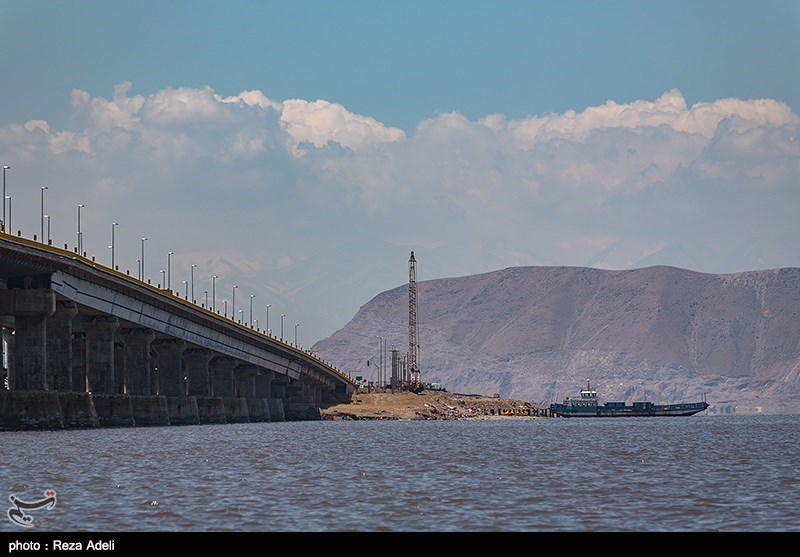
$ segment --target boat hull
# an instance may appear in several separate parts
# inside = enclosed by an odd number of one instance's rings
[[[550,409],[551,413],[560,417],[645,417],[690,416],[708,409],[708,402],[703,402],[668,404],[636,403],[630,405],[580,406],[573,406],[562,404],[551,404]]]

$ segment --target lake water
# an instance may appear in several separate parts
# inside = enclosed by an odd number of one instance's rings
[[[800,416],[695,416],[686,418],[555,418],[464,421],[333,421],[0,433],[0,496],[5,503],[0,532],[405,532],[710,532],[799,532],[800,520]],[[24,529],[7,517],[11,496],[28,503],[44,499],[46,490],[56,491],[55,505],[25,511],[33,526]]]

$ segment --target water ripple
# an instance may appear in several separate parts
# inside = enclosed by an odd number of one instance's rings
[[[5,493],[33,501],[49,488],[58,492],[57,507],[34,514],[35,529],[48,531],[292,531],[408,532],[602,531],[800,531],[800,416],[700,416],[684,419],[422,421],[379,421],[309,422],[87,430],[63,432],[2,432],[3,454],[0,476]],[[0,522],[0,531],[19,529],[9,522]]]

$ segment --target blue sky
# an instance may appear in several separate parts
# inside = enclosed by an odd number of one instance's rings
[[[6,164],[12,228],[30,237],[41,229],[40,187],[44,185],[53,243],[75,245],[77,204],[82,204],[84,248],[102,262],[109,260],[111,222],[117,222],[117,262],[136,275],[142,237],[146,237],[145,275],[159,283],[171,250],[171,288],[180,290],[192,279],[201,304],[215,274],[218,305],[237,287],[236,304],[248,319],[251,294],[259,326],[280,327],[280,317],[306,348],[340,328],[375,294],[406,283],[408,253],[416,251],[418,280],[479,273],[515,265],[566,265],[621,269],[663,264],[716,274],[799,265],[800,157],[800,1],[401,1],[65,1],[4,1],[0,2],[0,162]]]

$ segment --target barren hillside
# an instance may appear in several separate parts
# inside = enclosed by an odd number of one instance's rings
[[[604,400],[675,402],[708,399],[711,412],[800,413],[800,268],[789,268],[722,275],[700,273],[662,266],[626,271],[571,267],[516,267],[479,275],[417,282],[420,367],[423,381],[441,383],[448,391],[499,396],[545,404],[576,393],[589,379]],[[382,293],[364,305],[345,327],[313,346],[312,351],[350,373],[377,381],[380,338],[403,359],[408,350],[408,288],[404,285]],[[391,363],[391,351],[383,359]]]

